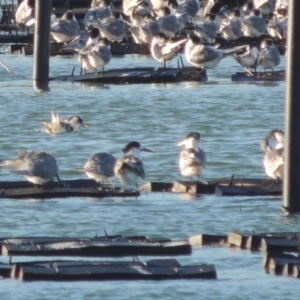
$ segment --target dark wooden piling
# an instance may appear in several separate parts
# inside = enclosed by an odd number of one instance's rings
[[[271,82],[284,81],[286,78],[286,74],[285,70],[278,70],[280,71],[266,72],[253,72],[252,74],[245,72],[238,72],[235,74],[231,76],[231,80],[235,82],[249,82],[247,83],[256,82]]]
[[[34,46],[34,55],[33,78],[33,86],[38,89],[46,90],[48,89],[49,73],[50,39],[50,23],[52,8],[52,0],[35,0],[35,13]]]
[[[299,17],[300,11],[300,1],[289,1],[288,18],[288,24],[289,28],[288,32],[287,63],[287,81],[285,113],[285,155],[283,201],[283,207],[287,210],[292,212],[300,210],[300,201],[299,197],[300,193],[300,179],[299,175],[300,169],[300,160],[297,158],[300,150],[300,117],[300,105],[299,98],[300,100],[299,78],[300,61],[298,58],[300,51],[300,21]]]

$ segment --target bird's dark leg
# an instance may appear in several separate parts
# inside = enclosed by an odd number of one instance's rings
[[[58,182],[62,182],[61,181],[59,177],[57,173],[56,176],[58,180]]]

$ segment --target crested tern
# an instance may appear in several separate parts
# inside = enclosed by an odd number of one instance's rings
[[[23,0],[18,7],[15,14],[15,18],[17,26],[22,30],[25,30],[26,28],[33,27],[35,23],[35,10],[34,12],[35,4],[35,0]]]
[[[262,18],[260,11],[257,9],[255,9],[250,12],[249,16],[245,16],[247,17],[241,19],[243,26],[243,32],[245,36],[254,37],[259,37],[262,35],[267,33],[267,27],[266,22],[264,18]]]
[[[180,28],[180,26],[177,18],[173,13],[172,15],[171,11],[169,7],[163,7],[158,11],[159,15],[159,18],[158,16],[157,20],[160,26],[160,30],[166,37],[167,38],[172,38],[175,34],[179,32]]]
[[[50,31],[51,35],[56,42],[61,43],[68,42],[70,41],[78,35],[80,31],[80,28],[78,23],[72,11],[69,10],[64,13],[62,17],[54,22],[51,26]]]
[[[52,117],[50,122],[43,122],[41,123],[46,133],[55,134],[57,134],[67,132],[78,132],[81,128],[82,127],[88,127],[88,125],[84,123],[82,119],[78,116],[72,116],[68,119],[67,120],[63,120],[59,117],[58,113],[56,116],[52,111],[51,113]]]
[[[280,54],[280,53],[276,45],[274,45],[272,39],[266,39],[261,43],[260,60],[260,64],[262,68],[266,71],[267,69],[271,69],[273,71],[275,67],[279,65],[281,61]]]
[[[108,152],[99,152],[101,153],[96,153],[89,157],[84,167],[84,171],[86,172],[87,177],[96,181],[99,185],[101,187],[104,181],[107,180],[113,185],[113,183],[111,179],[115,174],[114,173],[114,169],[116,162],[116,160],[114,156]]]
[[[214,43],[216,38],[218,34],[217,27],[215,20],[215,15],[211,14],[207,14],[205,17],[205,21],[203,22],[194,23],[195,27],[195,33],[200,37],[203,42],[210,44]]]
[[[141,158],[141,151],[154,152],[147,148],[143,148],[139,142],[135,141],[131,141],[124,147],[123,151],[124,155],[116,160],[116,164],[115,165],[114,170],[116,177],[120,180],[123,187],[128,186],[132,186],[137,187],[137,182],[139,177],[145,180],[145,171],[143,162]]]
[[[266,175],[272,178],[277,179],[283,179],[284,167],[284,131],[277,129],[273,129],[261,143],[261,146],[264,151],[264,155],[263,164],[265,169]]]
[[[199,147],[200,141],[200,134],[197,132],[191,132],[185,137],[186,138],[177,145],[186,147],[180,152],[179,165],[180,171],[183,176],[192,178],[192,176],[198,176],[199,179],[200,176],[207,163],[206,156],[205,152]]]
[[[41,185],[50,181],[55,177],[60,181],[58,175],[58,167],[57,162],[55,158],[51,153],[43,151],[24,151],[19,153],[16,159],[10,160],[5,160],[0,162],[0,168],[5,168],[10,170],[10,172],[18,174],[23,176],[29,181],[35,184]]]
[[[83,21],[86,28],[89,28],[91,23],[97,22],[98,18],[102,20],[103,19],[111,16],[112,15],[111,4],[111,0],[103,0],[99,6],[92,8],[89,9],[86,13]]]
[[[235,9],[230,12],[230,13],[227,19],[223,20],[223,21],[220,26],[220,32],[222,37],[229,41],[233,41],[241,37],[242,33],[242,26],[241,17],[240,19],[241,14],[239,9]]]

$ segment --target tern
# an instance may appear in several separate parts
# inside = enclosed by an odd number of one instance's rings
[[[259,65],[260,55],[257,46],[253,45],[248,45],[246,49],[241,53],[234,53],[233,56],[238,63],[243,67],[244,67],[247,72],[251,75],[253,75],[251,71],[248,69],[254,69],[256,74],[257,65],[258,66]]]
[[[92,41],[91,43],[87,43],[87,46],[80,50],[78,54],[78,58],[81,64],[82,68],[83,69],[88,70],[92,69],[97,70],[98,68],[102,68],[102,72],[104,72],[104,66],[108,64],[111,60],[112,56],[109,43],[106,38],[99,38],[98,43],[95,45]]]
[[[186,43],[185,48],[185,56],[188,62],[194,66],[198,68],[211,69],[215,68],[221,60],[234,53],[237,52],[246,47],[247,46],[238,46],[233,48],[221,50],[214,47],[202,44],[200,39],[196,34],[192,34]]]
[[[199,147],[200,141],[200,134],[197,132],[191,132],[185,137],[186,138],[177,145],[186,147],[180,152],[179,165],[180,171],[183,176],[192,178],[192,176],[198,176],[199,179],[203,170],[206,166],[207,161],[205,152]]]
[[[266,174],[270,177],[276,179],[283,179],[284,163],[284,131],[277,129],[273,129],[261,143],[261,146],[265,153],[264,156],[263,162]]]
[[[271,13],[274,9],[275,8],[275,4],[276,0],[253,0],[254,8],[259,9],[262,15],[267,15]]]
[[[173,13],[172,15],[171,11],[169,7],[164,7],[160,9],[159,12],[160,17],[157,18],[157,20],[160,26],[160,30],[166,37],[167,38],[172,38],[175,34],[179,32],[180,28],[180,26],[177,18]]]
[[[145,180],[145,173],[144,166],[143,162],[141,158],[141,151],[154,152],[147,148],[143,148],[139,142],[135,141],[131,141],[125,146],[123,150],[124,156],[116,160],[116,164],[114,170],[116,177],[120,180],[123,187],[128,186],[132,186],[137,187],[137,182],[139,177]]]
[[[254,37],[259,37],[267,33],[267,27],[265,19],[261,17],[261,12],[257,9],[255,9],[250,12],[249,16],[247,16],[241,20],[243,25],[243,32],[245,36]]]
[[[92,22],[97,22],[98,18],[102,20],[103,19],[111,16],[112,14],[111,5],[111,1],[109,0],[104,0],[102,1],[101,1],[100,5],[93,8],[90,8],[86,13],[84,17],[84,21],[83,21],[86,28],[89,28],[90,24],[94,23]]]
[[[220,26],[220,32],[223,38],[224,38],[229,41],[233,41],[241,37],[242,33],[242,24],[240,16],[240,11],[239,9],[235,9],[230,12],[230,13],[228,18],[224,20],[223,21]]]
[[[262,42],[261,47],[262,48],[260,52],[260,64],[262,68],[266,71],[267,69],[271,69],[273,73],[274,68],[279,65],[281,60],[280,55],[280,53],[276,45],[274,45],[272,39],[267,39]]]
[[[180,48],[180,45],[186,41],[186,39],[174,42],[166,40],[165,36],[161,33],[154,36],[151,43],[151,48],[150,48],[153,58],[162,63],[163,63],[165,69],[166,67],[166,63],[167,61],[171,61],[177,54]]]
[[[200,37],[203,42],[210,44],[214,43],[216,38],[218,34],[217,30],[217,26],[215,20],[215,15],[211,14],[207,14],[205,17],[205,21],[203,22],[194,23],[195,27],[195,33]]]
[[[84,167],[84,171],[86,172],[87,177],[94,180],[98,183],[100,188],[102,186],[104,181],[106,180],[110,181],[111,184],[114,185],[111,179],[115,174],[114,173],[114,169],[116,162],[116,160],[114,156],[108,152],[99,152],[101,153],[96,153],[89,157]]]
[[[67,120],[63,120],[57,115],[59,114],[55,115],[52,111],[51,113],[52,117],[50,122],[42,122],[42,125],[44,128],[45,133],[56,134],[67,132],[76,132],[80,131],[81,127],[88,127],[88,125],[84,123],[82,119],[78,116],[72,116]]]
[[[71,12],[70,10],[65,12],[61,18],[57,20],[51,25],[50,32],[53,38],[56,42],[61,43],[68,42],[75,38],[79,33],[80,32],[80,28],[78,23],[72,11]]]
[[[58,167],[57,162],[55,158],[51,153],[43,151],[22,151],[15,159],[11,160],[5,160],[0,162],[0,168],[5,168],[10,170],[10,172],[18,174],[23,176],[29,181],[35,184],[41,185],[46,183],[52,180],[55,176],[60,182],[58,175]]]
[[[35,4],[35,0],[23,0],[18,7],[15,14],[15,18],[17,26],[22,30],[25,30],[26,28],[33,27],[35,23],[35,14],[34,10]]]

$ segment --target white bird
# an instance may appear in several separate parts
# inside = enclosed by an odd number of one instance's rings
[[[128,186],[132,186],[136,187],[137,183],[139,177],[145,180],[145,173],[144,166],[143,162],[141,158],[141,151],[152,152],[154,151],[146,148],[142,148],[140,143],[136,141],[132,141],[127,144],[123,150],[124,156],[116,160],[116,164],[114,170],[116,177],[120,180],[123,187]]]
[[[64,13],[62,17],[54,22],[51,26],[50,31],[51,35],[56,42],[61,43],[68,42],[75,38],[79,33],[80,32],[80,28],[78,23],[72,11],[69,10]]]
[[[195,33],[200,37],[203,42],[210,44],[214,43],[216,38],[218,34],[217,27],[215,20],[215,15],[211,14],[207,14],[205,17],[205,18],[204,22],[202,22],[194,23],[195,27]]]
[[[57,134],[67,132],[76,132],[80,131],[81,127],[88,127],[88,125],[84,123],[82,119],[78,116],[71,116],[68,120],[64,120],[60,118],[58,114],[56,116],[52,111],[51,113],[52,117],[50,122],[43,122],[41,123],[46,133],[55,134]]]
[[[272,18],[269,21],[267,25],[267,28],[269,35],[276,39],[282,39],[286,40],[287,38],[287,18],[284,17],[280,18],[279,19],[275,13]]]
[[[229,41],[233,41],[241,37],[242,33],[242,24],[240,16],[240,11],[239,9],[235,9],[230,12],[230,13],[228,18],[224,20],[223,21],[220,26],[220,32],[222,37]]]
[[[262,15],[267,15],[274,11],[275,5],[275,1],[273,0],[253,0],[254,8],[259,9]]]
[[[251,71],[248,69],[254,69],[255,73],[256,71],[256,69],[259,64],[260,56],[257,46],[253,45],[248,45],[246,49],[241,53],[234,53],[233,56],[238,63],[243,67],[244,67],[247,72],[251,75],[253,75]]]
[[[24,30],[27,28],[33,27],[35,23],[35,14],[34,10],[35,4],[35,0],[23,0],[18,7],[15,14],[15,18],[17,26],[22,30]]]
[[[263,163],[265,170],[266,174],[270,177],[276,179],[283,179],[284,169],[284,131],[277,129],[273,129],[261,143],[261,146],[265,153],[264,156]]]
[[[114,169],[116,162],[116,160],[114,156],[108,152],[99,152],[101,153],[96,153],[91,156],[87,161],[84,167],[84,171],[86,172],[87,177],[94,180],[99,183],[100,188],[101,187],[104,181],[107,180],[113,185],[112,179],[110,178],[114,176]]]
[[[185,56],[188,62],[194,66],[198,68],[210,69],[214,68],[218,65],[221,60],[234,53],[237,52],[246,47],[247,46],[238,46],[233,48],[221,50],[214,47],[202,44],[200,39],[196,34],[191,34],[191,35],[186,43],[185,48]]]
[[[245,36],[254,37],[259,37],[262,35],[267,33],[267,27],[265,19],[261,16],[259,9],[255,9],[251,11],[249,16],[247,16],[241,20],[243,25],[243,32]]]
[[[200,176],[207,163],[206,156],[205,152],[199,147],[200,141],[200,134],[197,132],[191,132],[186,136],[184,140],[179,143],[178,146],[186,146],[180,153],[179,164],[180,171],[182,175],[187,177],[198,176],[199,179]]]
[[[5,160],[0,162],[0,168],[5,168],[10,170],[10,172],[18,174],[23,176],[29,181],[35,184],[41,185],[50,181],[55,177],[60,181],[58,175],[58,167],[57,162],[54,156],[48,152],[40,151],[22,151],[15,159],[11,160]]]
[[[158,11],[159,15],[159,18],[158,16],[157,20],[160,26],[160,30],[166,37],[167,38],[172,38],[175,34],[179,32],[180,28],[179,23],[177,18],[173,13],[172,15],[171,11],[169,7],[163,7]]]
[[[109,0],[103,0],[99,5],[99,6],[92,8],[89,9],[86,13],[83,21],[86,28],[89,28],[91,23],[97,22],[98,18],[102,20],[103,19],[111,16],[112,14],[111,5],[111,1]]]
[[[96,45],[92,42],[78,52],[78,58],[81,64],[82,68],[86,70],[86,71],[92,69],[97,70],[98,68],[102,68],[102,73],[104,70],[104,66],[108,64],[111,60],[112,56],[109,43],[106,38],[99,38],[98,42]]]
[[[274,45],[272,39],[266,39],[261,43],[260,60],[260,64],[262,68],[266,71],[267,69],[271,69],[273,71],[275,67],[279,65],[281,60],[280,55],[280,53],[276,45]]]
[[[108,41],[121,43],[123,40],[126,34],[126,26],[121,14],[116,12],[113,16],[106,18],[102,20],[98,19],[98,21],[91,24],[92,26],[97,28],[100,30],[101,36],[107,39]]]
[[[151,53],[153,58],[162,63],[166,69],[166,63],[167,61],[171,61],[177,54],[180,49],[180,45],[186,41],[186,39],[174,42],[167,40],[166,39],[162,33],[161,33],[154,36],[151,43],[151,49],[150,47]]]

